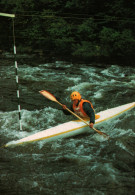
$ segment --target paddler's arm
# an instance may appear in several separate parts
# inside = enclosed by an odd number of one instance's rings
[[[95,113],[93,109],[89,103],[85,102],[83,104],[83,109],[85,112],[90,118],[90,126],[92,129],[95,122]]]
[[[67,106],[63,104],[62,107],[63,107],[63,111],[65,115],[71,115],[71,113],[70,112],[66,110]],[[70,110],[73,112],[73,107],[71,106]]]

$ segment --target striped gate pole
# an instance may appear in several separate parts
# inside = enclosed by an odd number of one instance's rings
[[[15,66],[16,79],[17,93],[18,104],[18,108],[19,118],[20,130],[22,130],[21,114],[20,99],[19,85],[18,70],[18,66],[16,56],[16,52],[15,37],[14,22],[14,17],[13,20],[13,36],[14,48],[14,52]]]
[[[22,130],[21,115],[20,101],[19,88],[19,84],[18,79],[19,81],[18,76],[18,69],[16,57],[16,50],[15,41],[15,37],[14,22],[15,14],[1,13],[0,11],[0,16],[7,17],[8,17],[12,18],[13,24],[13,35],[14,49],[14,53],[15,63],[16,77],[17,91],[18,104],[19,118],[20,126],[20,130]]]

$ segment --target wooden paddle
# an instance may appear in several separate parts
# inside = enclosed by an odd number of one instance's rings
[[[49,92],[45,90],[42,90],[38,92],[40,93],[48,99],[57,103],[62,106],[64,105],[62,104],[56,99],[54,95],[53,95]],[[66,111],[67,110],[72,114],[82,121],[83,122],[88,126],[89,126],[89,123],[88,123],[76,114],[66,107]],[[100,131],[93,127],[92,129],[101,135],[105,136],[103,137],[108,137],[109,140],[109,136],[107,134]]]

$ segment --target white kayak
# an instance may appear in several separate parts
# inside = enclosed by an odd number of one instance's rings
[[[13,146],[21,144],[33,142],[41,140],[45,140],[45,142],[47,142],[59,139],[60,138],[65,138],[92,131],[94,131],[88,127],[85,123],[80,120],[76,120],[74,121],[70,121],[56,126],[39,132],[23,138],[15,141],[12,141],[6,144],[4,147]],[[95,121],[95,123],[94,128],[106,121],[119,116],[125,112],[129,110],[134,107],[135,107],[135,102],[134,102],[132,103],[131,103],[120,106],[102,111],[96,114],[101,116]],[[90,120],[85,120],[88,121]]]

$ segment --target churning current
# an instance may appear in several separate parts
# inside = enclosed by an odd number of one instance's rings
[[[110,141],[103,141],[100,135],[91,130],[88,135],[80,135],[75,137],[71,137],[67,139],[60,139],[53,142],[44,143],[44,140],[9,148],[0,148],[0,195],[21,195],[30,194],[35,195],[39,194],[50,195],[104,195],[112,194],[133,195],[135,190],[135,171],[134,167],[135,163],[135,108],[117,118],[100,125],[99,129],[110,136]],[[1,62],[0,67],[0,138],[1,146],[10,141],[16,140],[57,125],[75,119],[72,115],[64,115],[61,107],[54,102],[48,100],[39,93],[40,90],[46,90],[50,92],[62,103],[70,107],[71,103],[70,98],[71,91],[78,91],[82,94],[83,98],[90,100],[93,104],[94,108],[96,112],[133,102],[135,101],[135,68],[128,66],[89,64],[73,64],[69,62],[65,62],[57,61],[58,62],[33,65],[29,64],[20,64],[18,69],[21,113],[21,118],[23,130],[19,131],[18,108],[18,103],[16,95],[15,69],[12,62],[8,63]]]

